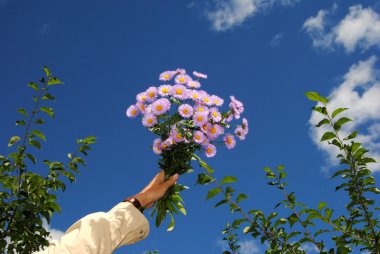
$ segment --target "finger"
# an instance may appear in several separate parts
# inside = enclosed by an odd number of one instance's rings
[[[166,188],[167,189],[173,185],[175,184],[175,183],[178,179],[179,175],[178,174],[174,174],[176,175],[171,176],[168,180],[163,183],[163,184]]]

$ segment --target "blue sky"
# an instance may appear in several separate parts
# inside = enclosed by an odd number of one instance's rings
[[[203,84],[205,89],[226,99],[232,94],[245,103],[245,116],[250,122],[250,134],[244,142],[239,142],[235,150],[221,149],[216,157],[207,161],[216,169],[216,176],[233,175],[240,179],[236,189],[250,197],[245,203],[246,209],[257,208],[270,212],[281,195],[266,185],[262,167],[283,164],[287,167],[289,189],[295,191],[299,200],[312,206],[323,200],[341,212],[346,197],[334,191],[335,184],[328,179],[336,163],[329,148],[317,143],[320,133],[310,129],[309,122],[316,120],[309,109],[314,105],[304,97],[304,92],[314,90],[331,97],[333,105],[352,108],[347,114],[356,121],[342,131],[359,128],[363,131],[360,138],[371,150],[374,157],[380,159],[379,135],[380,131],[380,85],[378,56],[380,44],[380,1],[275,0],[139,1],[46,1],[0,0],[0,77],[2,118],[0,128],[1,153],[9,153],[7,146],[9,138],[20,131],[14,125],[19,107],[31,107],[31,93],[25,84],[42,76],[42,66],[47,65],[66,85],[54,89],[56,120],[48,122],[44,130],[48,138],[39,159],[65,160],[66,154],[75,148],[75,139],[89,135],[98,136],[98,142],[87,160],[88,167],[82,170],[75,184],[58,196],[63,212],[54,216],[51,227],[63,231],[79,218],[89,213],[107,210],[124,198],[138,192],[157,171],[157,157],[149,148],[154,137],[139,122],[125,118],[125,109],[135,101],[135,94],[158,82],[158,75],[164,70],[182,67],[191,72],[195,70],[208,74],[209,78]],[[164,227],[157,229],[152,222],[150,236],[144,241],[132,246],[124,247],[115,253],[142,253],[146,250],[160,249],[160,253],[221,253],[220,232],[228,218],[228,211],[222,208],[213,209],[213,202],[204,202],[208,187],[194,185],[197,174],[182,176],[180,181],[191,188],[183,194],[188,215],[177,217],[175,231],[168,233]],[[243,254],[262,253],[264,247],[246,237],[243,243],[246,247]],[[378,164],[373,166],[375,172],[380,169]]]

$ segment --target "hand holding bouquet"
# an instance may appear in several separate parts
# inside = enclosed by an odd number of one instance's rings
[[[224,131],[231,128],[231,122],[240,118],[244,110],[243,104],[232,95],[228,110],[223,112],[219,109],[224,103],[223,99],[215,95],[211,95],[205,91],[199,89],[201,86],[200,79],[207,79],[207,75],[193,71],[193,77],[187,75],[185,69],[178,69],[173,71],[166,71],[160,74],[159,79],[165,83],[157,87],[153,86],[136,95],[137,102],[128,108],[126,114],[131,118],[142,117],[142,124],[159,137],[153,141],[153,152],[161,157],[158,164],[160,168],[164,170],[166,179],[175,174],[181,175],[192,171],[191,160],[195,159],[204,163],[196,154],[197,150],[204,153],[206,157],[214,157],[217,151],[216,144],[224,144],[229,149],[235,148],[236,138],[243,141],[248,133],[248,122],[244,117],[241,124],[234,128],[233,134]],[[177,184],[168,190],[165,196],[156,202],[152,215],[156,214],[156,226],[159,226],[169,213],[171,220],[168,230],[172,230],[174,226],[174,220],[173,213],[181,212],[186,214],[180,192],[187,187]],[[165,84],[169,81],[173,84]]]

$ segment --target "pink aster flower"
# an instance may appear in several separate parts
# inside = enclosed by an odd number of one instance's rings
[[[212,120],[216,122],[220,122],[222,118],[221,114],[218,109],[219,108],[214,107],[210,109],[210,116]]]
[[[191,77],[185,74],[180,74],[175,77],[175,82],[178,84],[187,84],[191,79]]]
[[[133,118],[137,117],[140,111],[138,106],[136,105],[133,105],[129,106],[126,112],[126,115],[131,118]]]
[[[139,109],[142,114],[145,114],[146,109],[146,105],[142,102],[138,101],[136,104],[136,105]]]
[[[194,71],[193,74],[195,77],[200,78],[207,79],[207,75],[205,74]]]
[[[155,125],[157,123],[157,119],[155,115],[148,113],[150,114],[146,114],[143,118],[142,121],[143,125],[147,127],[151,127]]]
[[[240,114],[244,112],[244,108],[243,103],[239,102],[241,101],[236,100],[234,96],[230,96],[231,101],[229,105],[232,112],[236,120],[240,118]]]
[[[218,106],[222,106],[224,102],[225,101],[221,98],[215,95],[212,95],[211,97],[211,101],[212,101],[214,105]]]
[[[185,75],[186,74],[186,70],[182,68],[177,68],[175,71],[176,74],[180,74]]]
[[[178,111],[181,116],[185,118],[190,118],[193,114],[193,109],[191,105],[187,104],[183,104],[179,106]]]
[[[197,104],[194,106],[194,110],[195,112],[206,113],[204,114],[208,115],[210,110],[209,109],[208,107],[201,104]]]
[[[202,112],[196,112],[193,117],[194,124],[198,126],[201,126],[206,123],[208,119],[207,118],[207,114],[206,114]]]
[[[226,134],[223,138],[225,144],[228,149],[231,149],[235,147],[236,143],[236,141],[233,135],[231,134]]]
[[[169,100],[165,98],[162,98],[154,102],[150,105],[151,108],[153,113],[156,115],[160,115],[165,113],[169,110],[171,105]]]
[[[172,137],[170,137],[168,138],[161,143],[161,149],[165,150],[166,149],[170,148],[170,146],[171,146],[175,143]]]
[[[178,99],[183,100],[188,98],[188,92],[186,87],[182,85],[178,84],[180,85],[174,85],[171,92],[172,96]]]
[[[153,87],[149,87],[146,91],[145,93],[147,97],[147,101],[152,102],[156,99],[157,95],[157,87],[151,86]]]
[[[241,128],[242,126],[243,132],[244,130],[244,135],[247,135],[249,131],[248,124],[248,122],[246,118],[243,118]]]
[[[156,138],[153,142],[153,152],[158,155],[161,154],[162,154],[161,144],[162,142],[161,138]]]
[[[245,138],[245,136],[243,128],[240,126],[238,126],[235,130],[234,132],[237,137],[241,140],[244,140]]]
[[[205,148],[205,153],[206,157],[214,157],[216,154],[216,147],[213,145],[212,144],[208,144]]]
[[[214,126],[213,124],[209,130],[208,129],[207,136],[208,136],[210,140],[216,140],[224,131],[222,127],[220,125],[214,124]]]
[[[175,126],[174,128],[172,128],[171,134],[170,136],[174,141],[178,143],[179,142],[181,142],[185,140],[183,136],[180,134],[176,128]]]
[[[193,101],[197,102],[201,100],[202,99],[202,95],[199,91],[195,90],[189,90],[189,99],[190,97]]]
[[[204,133],[208,133],[208,132],[212,125],[210,124],[212,123],[207,122],[205,123],[201,126],[200,127],[201,131]]]
[[[206,138],[206,137],[203,132],[199,131],[195,131],[193,134],[193,138],[194,142],[199,143],[197,144],[201,144],[205,142]]]
[[[204,94],[202,100],[202,102],[208,106],[212,106],[213,104],[213,102],[210,95],[206,94]]]
[[[200,88],[201,85],[200,82],[194,80],[190,80],[187,82],[187,86],[191,88]]]
[[[136,95],[136,99],[137,101],[145,103],[147,100],[147,96],[145,92],[142,92]]]
[[[167,85],[162,85],[158,88],[158,92],[161,96],[165,97],[169,95],[170,95],[172,87],[173,86]]]
[[[176,71],[166,71],[162,73],[161,73],[159,77],[159,80],[163,81],[167,81],[172,79],[176,73]]]

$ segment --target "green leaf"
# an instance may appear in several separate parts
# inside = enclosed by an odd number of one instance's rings
[[[291,228],[298,220],[298,219],[297,215],[293,213],[293,214],[290,215],[287,219],[290,226]]]
[[[325,124],[329,124],[330,123],[329,119],[326,119],[326,118],[322,120],[317,124],[314,126],[319,127]]]
[[[318,210],[320,210],[321,211],[326,205],[327,207],[327,203],[325,202],[320,202],[318,205]]]
[[[340,113],[348,109],[349,108],[339,108],[335,110],[334,110],[332,114],[332,118],[333,118]]]
[[[27,111],[23,108],[19,108],[17,111],[25,116],[28,116]]]
[[[325,211],[326,216],[329,220],[331,218],[333,211],[333,209],[326,208]]]
[[[56,212],[61,213],[61,208],[58,204],[54,202],[50,202],[48,205],[49,207],[55,211],[58,211]]]
[[[36,159],[32,154],[29,153],[25,155],[34,163],[32,164],[35,164],[37,160]]]
[[[325,104],[329,101],[326,98],[320,95],[316,92],[312,92],[314,91],[310,92],[307,92],[305,93],[308,99],[314,101],[320,102],[324,104]]]
[[[346,173],[350,173],[350,170],[348,169],[342,169],[344,170],[339,170],[335,172],[331,178],[333,178],[339,175]]]
[[[323,141],[329,140],[337,137],[336,136],[334,133],[330,132],[325,132],[327,133],[324,133],[320,141],[322,142]]]
[[[167,231],[172,231],[174,229],[175,221],[174,223],[174,218],[172,213],[169,213],[170,217],[170,223],[167,229]]]
[[[31,133],[38,137],[42,140],[46,141],[46,136],[40,131],[36,130],[32,130]]]
[[[34,123],[37,124],[44,124],[44,120],[41,118],[37,119],[36,119]]]
[[[198,174],[197,182],[196,183],[198,184],[205,185],[210,183],[211,182],[215,181],[215,179],[204,173],[199,173],[201,174]]]
[[[16,122],[16,126],[25,126],[25,121],[23,120],[17,120]]]
[[[228,200],[226,199],[224,199],[218,202],[218,203],[214,205],[215,208],[221,205],[228,203]]]
[[[282,171],[284,172],[280,172],[279,177],[279,179],[282,179],[286,177],[286,172]]]
[[[52,108],[48,107],[40,107],[40,110],[46,113],[52,118],[54,118],[54,110]]]
[[[41,149],[42,147],[39,141],[38,140],[30,139],[29,142],[29,144],[37,148],[37,149]]]
[[[209,172],[207,173],[212,174],[214,171],[211,167],[198,156],[194,154],[193,153],[193,158],[198,161],[200,166],[206,170],[206,172]]]
[[[8,147],[11,147],[14,143],[18,142],[21,138],[17,136],[13,136],[12,138],[11,136],[9,143],[8,142]]]
[[[185,209],[181,203],[179,202],[175,202],[177,203],[174,203],[178,209],[183,215],[187,215],[187,213]]]
[[[217,187],[212,189],[208,192],[206,199],[207,200],[213,197],[222,191],[221,190],[221,189]]]
[[[233,183],[238,181],[235,177],[231,176],[227,176],[223,178],[221,182],[221,185],[228,183]]]
[[[352,120],[346,117],[343,117],[341,118],[335,123],[333,127],[334,127],[334,130],[339,131],[341,129],[341,125],[342,126],[348,122],[352,121]]]
[[[48,83],[46,84],[50,86],[51,85],[64,84],[62,81],[55,77],[50,77]]]
[[[53,95],[49,93],[45,94],[42,98],[44,100],[49,100],[54,101],[54,99],[55,99]]]
[[[328,116],[328,113],[326,107],[313,107],[312,110],[322,114],[326,116]]]
[[[52,75],[48,67],[46,66],[43,67],[43,68],[47,77],[50,77]]]
[[[242,193],[240,194],[239,194],[236,200],[236,203],[238,203],[242,201],[243,199],[247,199],[248,197],[248,196]]]
[[[38,85],[35,83],[31,82],[27,85],[30,87],[34,90],[37,91],[39,90]]]
[[[359,132],[360,131],[354,131],[354,132],[350,134],[350,135],[343,139],[345,140],[349,140],[355,138],[356,138],[356,137]]]

